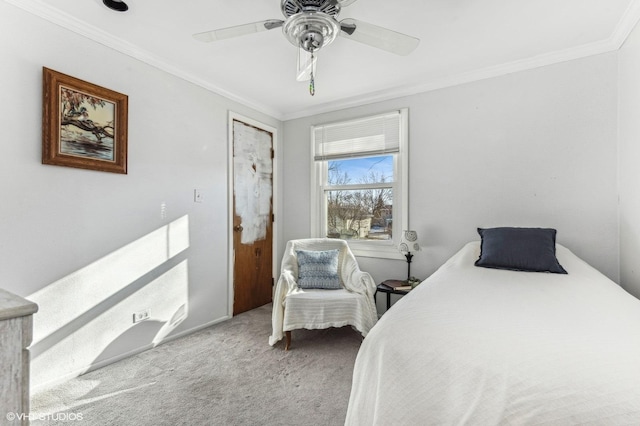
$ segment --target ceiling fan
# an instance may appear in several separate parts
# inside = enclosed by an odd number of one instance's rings
[[[338,16],[342,8],[351,4],[357,0],[281,0],[281,10],[285,19],[272,19],[199,33],[192,35],[198,40],[205,42],[211,42],[269,30],[281,27],[286,38],[295,46],[299,48],[297,80],[301,81],[310,80],[309,89],[312,97],[315,93],[315,84],[314,80],[316,61],[316,52],[334,41],[337,36],[346,38],[396,54],[404,56],[409,54],[419,45],[419,39],[382,27],[354,19],[349,18],[338,21]]]

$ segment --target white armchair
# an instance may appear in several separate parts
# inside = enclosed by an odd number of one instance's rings
[[[285,349],[289,349],[291,341],[291,329],[321,329],[351,325],[365,337],[378,320],[374,298],[376,285],[370,274],[360,270],[355,257],[344,240],[324,238],[291,240],[287,243],[281,266],[281,274],[277,283],[273,301],[272,324],[272,334],[268,340],[271,347],[286,336]],[[299,288],[298,283],[299,267],[297,250],[316,251],[325,251],[338,249],[338,273],[340,284],[338,289]]]

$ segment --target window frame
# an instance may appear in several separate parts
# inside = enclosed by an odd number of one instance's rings
[[[393,223],[392,240],[346,240],[354,255],[358,256],[391,259],[405,259],[398,249],[403,229],[408,229],[408,108],[403,108],[398,110],[388,111],[384,113],[365,116],[353,119],[319,124],[310,127],[311,154],[311,188],[310,192],[311,210],[311,237],[326,237],[327,208],[325,190],[338,189],[353,190],[358,188],[393,187],[393,207],[392,211]],[[315,160],[315,129],[322,126],[340,124],[359,121],[398,112],[399,116],[399,152],[378,155],[392,155],[394,164],[394,180],[393,184],[381,183],[342,185],[328,186],[328,163],[331,159]],[[371,157],[370,153],[364,155],[349,157],[354,158]]]

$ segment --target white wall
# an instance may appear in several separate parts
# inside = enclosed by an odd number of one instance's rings
[[[615,52],[431,92],[286,122],[284,126],[284,203],[297,206],[285,212],[284,240],[309,236],[310,125],[408,107],[410,115],[409,219],[411,228],[418,231],[426,249],[417,253],[411,266],[413,276],[426,277],[468,241],[478,239],[476,228],[496,226],[529,226],[552,227],[558,229],[558,240],[612,279],[618,281],[617,192],[617,94],[616,56]],[[360,265],[378,280],[406,276],[406,262],[359,258]]]
[[[636,27],[619,51],[619,129],[620,225],[620,273],[621,285],[629,292],[640,298],[640,152],[640,27]]]
[[[41,310],[35,317],[32,382],[34,386],[85,370],[90,365],[100,365],[161,341],[166,337],[224,319],[228,313],[227,192],[227,119],[229,109],[279,129],[280,122],[43,20],[0,1],[0,66],[3,100],[0,104],[0,182],[0,269],[2,276],[0,287],[38,302]],[[123,175],[41,164],[42,67],[44,66],[129,95],[129,174]],[[152,320],[132,326],[132,313],[149,307]],[[201,189],[205,202],[193,203],[193,189]],[[161,218],[161,204],[166,203],[166,218]]]

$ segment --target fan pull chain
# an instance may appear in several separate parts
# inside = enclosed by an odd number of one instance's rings
[[[310,74],[310,80],[309,91],[311,96],[315,96],[315,82],[313,68],[314,58],[314,54],[312,50],[311,55],[311,62],[312,66]]]
[[[311,75],[310,83],[309,87],[310,95],[313,96],[315,95],[315,90],[314,77],[312,72]]]

